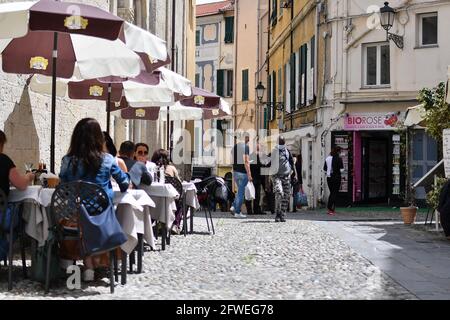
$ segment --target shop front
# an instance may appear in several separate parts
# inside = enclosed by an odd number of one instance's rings
[[[396,129],[401,116],[400,112],[393,113],[350,113],[344,119],[343,130],[331,132],[332,146],[341,146],[341,157],[344,164],[338,206],[347,206],[355,204],[387,204],[392,205],[400,202],[405,179],[405,168],[400,165],[406,161],[400,144],[404,143],[401,135]]]

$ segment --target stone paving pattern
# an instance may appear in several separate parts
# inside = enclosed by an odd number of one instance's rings
[[[27,280],[22,280],[14,284],[13,291],[7,292],[6,275],[6,268],[2,266],[0,289],[0,299],[181,299],[417,299],[409,292],[343,241],[313,221],[306,221],[300,217],[305,214],[290,215],[291,219],[286,223],[274,223],[272,215],[251,217],[243,220],[235,219],[229,214],[215,214],[216,235],[208,235],[205,219],[199,215],[195,218],[195,234],[186,236],[172,236],[172,243],[166,251],[146,252],[144,259],[144,272],[140,274],[129,274],[127,286],[117,285],[115,294],[109,294],[108,279],[88,285],[83,284],[82,290],[69,291],[64,285],[51,289],[50,295],[44,295],[41,285]]]

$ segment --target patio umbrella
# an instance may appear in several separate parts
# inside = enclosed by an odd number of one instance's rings
[[[179,95],[178,98],[182,105],[188,107],[211,108],[219,108],[221,101],[221,97],[205,90],[193,86],[191,95]]]
[[[107,12],[96,7],[84,4],[46,0],[34,2],[19,2],[0,4],[0,39],[0,51],[3,71],[12,73],[52,75],[52,103],[50,168],[54,173],[55,151],[56,77],[70,78],[75,75],[86,79],[113,75],[123,77],[139,75],[141,60],[137,54],[126,48],[120,40],[116,40],[119,36],[123,26],[123,20]],[[56,66],[58,61],[62,62],[61,67]]]
[[[128,48],[139,54],[144,63],[147,72],[151,72],[162,66],[167,65],[171,62],[171,60],[167,50],[167,46],[165,41],[145,30],[125,21],[121,34],[119,38],[126,44]]]

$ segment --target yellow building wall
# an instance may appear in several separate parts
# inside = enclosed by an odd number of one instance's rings
[[[284,11],[282,16],[279,15],[277,23],[274,27],[270,26],[271,39],[269,51],[269,70],[270,74],[276,71],[276,91],[277,93],[276,102],[285,101],[285,65],[289,63],[291,52],[291,37],[290,33],[291,19],[291,12],[292,8],[283,9],[277,8]],[[298,52],[301,46],[310,42],[316,31],[316,13],[314,0],[296,0],[294,7],[294,18],[292,21],[294,24],[296,19],[301,18],[300,22],[295,26],[292,32],[292,53]],[[312,115],[302,116],[303,120],[296,120],[294,127],[298,127],[302,123],[314,121],[315,111]],[[278,129],[278,120],[281,116],[281,112],[276,110],[276,115],[270,125],[270,129]],[[282,73],[281,92],[282,97],[281,101],[278,96],[280,83],[278,82],[279,76],[278,74],[280,69]],[[315,62],[319,72],[321,69],[321,60]],[[319,43],[319,51],[321,47]],[[300,116],[296,116],[298,119]]]

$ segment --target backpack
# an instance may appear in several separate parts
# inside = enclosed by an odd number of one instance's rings
[[[287,174],[290,175],[294,170],[294,162],[293,158],[291,154],[287,148],[285,148],[284,151],[280,149],[279,150],[279,157],[280,161],[279,162],[279,166],[278,173],[283,172],[282,168],[285,168],[286,170],[286,167],[289,163],[290,168],[290,172]]]

